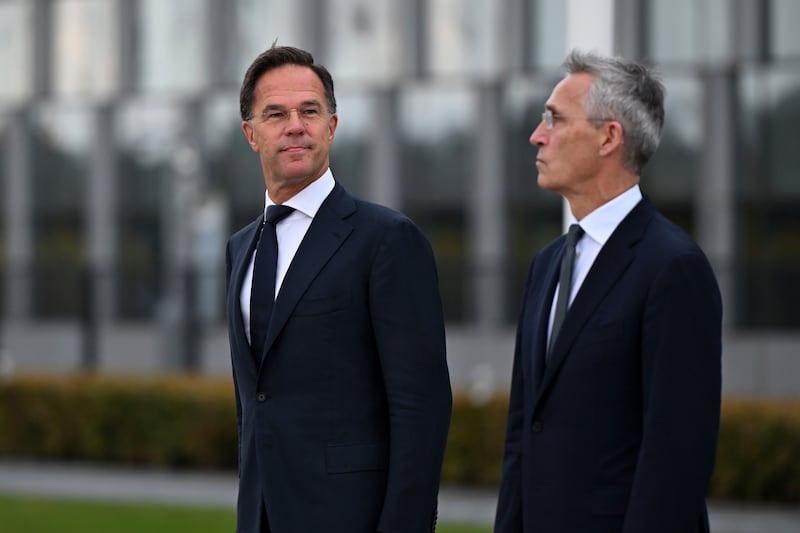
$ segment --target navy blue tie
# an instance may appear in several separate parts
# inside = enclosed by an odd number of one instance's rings
[[[283,205],[271,205],[267,207],[265,218],[255,256],[251,294],[250,321],[251,349],[258,364],[263,356],[264,347],[275,298],[275,289],[278,249],[276,233],[275,229],[278,222],[285,218],[294,211],[294,208]]]
[[[569,229],[566,240],[565,247],[565,251],[562,258],[559,281],[559,292],[556,304],[555,313],[547,354],[549,356],[564,320],[569,304],[574,264],[576,245],[584,233],[584,230],[577,224],[572,224]]]

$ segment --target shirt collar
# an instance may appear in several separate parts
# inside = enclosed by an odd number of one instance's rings
[[[287,205],[304,214],[310,218],[314,218],[321,205],[333,189],[335,185],[335,180],[329,167],[324,174],[319,178],[311,183],[282,205]],[[276,205],[265,191],[265,199],[264,218],[266,215],[266,208],[272,205]]]
[[[584,217],[579,223],[588,236],[603,246],[619,224],[641,200],[643,196],[638,185],[635,185],[623,193],[599,207]],[[570,214],[570,223],[576,222],[575,218]]]

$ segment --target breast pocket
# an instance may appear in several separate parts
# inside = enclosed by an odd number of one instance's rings
[[[343,309],[347,307],[350,300],[350,295],[348,291],[331,295],[319,296],[304,298],[297,303],[293,313],[294,316],[309,316],[322,315],[335,312]]]

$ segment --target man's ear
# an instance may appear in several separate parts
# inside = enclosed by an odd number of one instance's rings
[[[246,120],[242,122],[242,129],[247,141],[251,148],[254,152],[258,152],[258,145],[254,138],[254,130],[252,125],[250,121]]]
[[[622,149],[624,138],[624,131],[620,122],[616,121],[608,121],[603,124],[602,129],[603,135],[600,147],[600,155],[605,156],[609,155],[618,149]]]

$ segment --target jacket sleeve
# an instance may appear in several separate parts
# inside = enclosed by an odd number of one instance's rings
[[[721,327],[722,307],[720,294],[710,266],[701,252],[697,250],[679,256],[662,267],[646,298],[642,334],[643,435],[624,527],[624,533],[695,531],[704,508],[704,501],[714,464],[719,424],[721,385]]]
[[[390,438],[387,489],[378,528],[380,533],[418,533],[434,531],[437,512],[437,498],[443,458],[451,414],[452,400],[446,356],[444,321],[438,286],[438,279],[433,252],[426,238],[408,219],[397,217],[384,234],[373,261],[369,281],[369,297],[370,313],[387,396]]]

